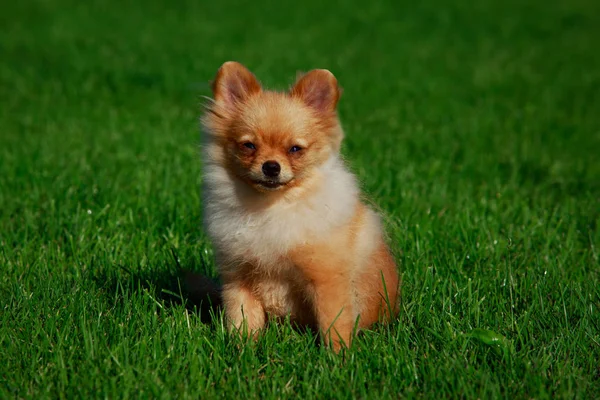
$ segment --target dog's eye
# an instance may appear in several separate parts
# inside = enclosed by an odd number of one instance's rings
[[[294,153],[299,151],[303,149],[299,146],[292,146],[289,150],[290,153]]]
[[[245,142],[244,144],[243,142],[243,146],[249,149],[253,149],[252,150],[256,149],[255,145],[253,143],[249,142]]]

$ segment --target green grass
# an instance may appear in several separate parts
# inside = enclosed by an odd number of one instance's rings
[[[216,397],[387,398],[400,396],[434,398],[596,398],[600,396],[600,41],[600,5],[594,1],[429,1],[402,5],[396,1],[347,3],[343,5],[311,0],[284,8],[281,1],[151,3],[48,0],[1,4],[0,17],[0,398],[211,398]],[[403,278],[402,310],[397,322],[363,333],[343,358],[315,345],[313,335],[292,330],[289,325],[270,325],[256,344],[243,344],[225,333],[218,313],[210,324],[193,306],[177,282],[181,267],[215,276],[213,253],[201,227],[199,105],[218,66],[229,58],[244,62],[268,87],[285,88],[298,71],[321,67],[334,71],[345,91],[339,109],[348,136],[343,151],[370,197],[384,210]],[[474,329],[490,329],[508,340],[502,351],[470,335]]]

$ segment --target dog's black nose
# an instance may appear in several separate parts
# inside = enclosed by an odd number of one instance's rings
[[[272,177],[277,177],[279,174],[281,170],[280,164],[274,161],[266,161],[262,166],[262,170],[265,176]]]

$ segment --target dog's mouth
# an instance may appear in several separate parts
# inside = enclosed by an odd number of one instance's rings
[[[252,180],[253,184],[265,189],[270,190],[276,190],[282,187],[287,185],[289,182],[285,182],[266,180]]]

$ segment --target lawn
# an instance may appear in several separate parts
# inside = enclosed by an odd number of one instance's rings
[[[45,0],[1,3],[0,17],[0,398],[381,398],[600,398],[600,3],[591,0],[557,1],[384,1],[344,3],[310,0],[285,7],[282,1],[162,2]],[[288,324],[271,324],[256,343],[245,344],[224,332],[221,313],[200,310],[180,277],[184,269],[216,277],[212,247],[202,230],[200,134],[198,124],[203,96],[210,95],[209,82],[222,62],[233,59],[248,65],[267,87],[285,89],[301,69],[328,68],[345,89],[338,109],[347,134],[343,152],[369,197],[382,210],[403,280],[401,313],[395,322],[363,333],[348,352],[337,356],[318,344],[312,334],[295,330]],[[491,344],[489,335],[497,335],[500,344]]]

